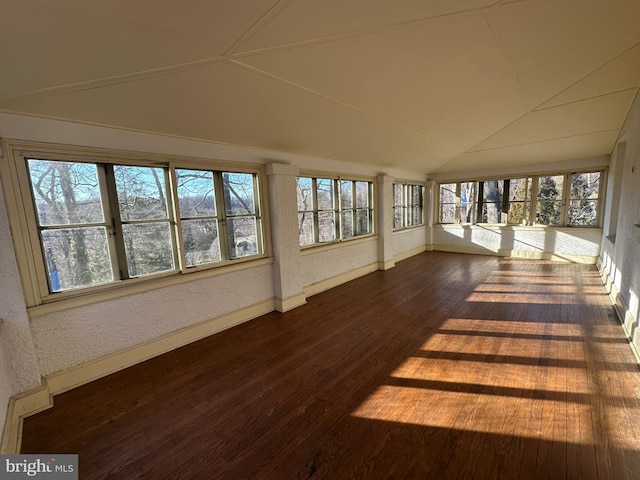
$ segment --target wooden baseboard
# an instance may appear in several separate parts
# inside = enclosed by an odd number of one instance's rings
[[[14,454],[20,452],[23,419],[53,406],[53,396],[72,389],[188,344],[271,312],[275,309],[275,299],[271,299],[165,335],[157,338],[46,376],[41,386],[10,398],[0,450],[1,454]]]

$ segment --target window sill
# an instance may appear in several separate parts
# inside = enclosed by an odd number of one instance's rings
[[[378,239],[378,235],[374,234],[355,237],[338,241],[310,245],[301,247],[300,254],[303,256],[343,247]]]
[[[393,229],[393,234],[399,234],[405,232],[407,232],[420,229],[424,229],[426,228],[426,224],[419,224],[421,225],[416,225],[408,227],[401,228],[397,228]]]
[[[237,271],[273,264],[273,257],[261,257],[256,259],[248,259],[207,269],[185,273],[178,273],[157,277],[141,279],[132,284],[125,281],[106,285],[100,291],[78,292],[72,296],[56,297],[55,294],[46,299],[42,304],[26,308],[30,318],[114,299],[198,280],[226,274]]]

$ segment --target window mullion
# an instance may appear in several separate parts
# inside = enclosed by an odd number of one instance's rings
[[[215,195],[216,211],[218,212],[218,230],[219,246],[222,259],[226,260],[230,259],[229,238],[227,227],[227,223],[226,206],[224,202],[224,189],[222,177],[222,172],[213,172],[214,186],[214,192],[220,192],[220,194]]]
[[[112,163],[105,165],[106,194],[108,201],[112,225],[112,232],[110,235],[113,239],[116,257],[115,262],[112,261],[119,275],[113,277],[121,279],[130,279],[126,257],[126,250],[124,241],[124,237],[117,192],[114,170]]]

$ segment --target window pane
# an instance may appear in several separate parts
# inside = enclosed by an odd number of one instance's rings
[[[222,174],[224,190],[224,196],[226,211],[227,215],[234,215],[255,214],[255,206],[253,174],[237,173],[228,173],[226,172]]]
[[[491,180],[482,182],[482,188],[483,205],[481,222],[486,223],[504,223],[502,217],[504,189],[504,180]],[[506,218],[504,220],[506,223]]]
[[[525,178],[511,179],[509,183],[509,206],[507,222],[508,224],[525,225],[528,223],[528,214],[530,207],[530,193],[531,183],[530,179]]]
[[[29,159],[28,164],[30,177],[39,223],[42,226],[66,225],[100,223],[104,222],[100,188],[98,180],[97,168],[95,164],[76,163],[55,161]]]
[[[440,203],[455,203],[456,199],[456,186],[455,182],[450,184],[440,184]]]
[[[313,217],[313,213],[308,212],[306,213],[298,213],[299,235],[299,245],[307,245],[315,243],[314,232]]]
[[[297,177],[297,207],[299,212],[304,211],[309,211],[313,210],[312,180],[311,178],[301,177]]]
[[[598,198],[599,192],[600,172],[590,172],[586,173],[575,173],[571,175],[571,184],[568,223],[571,225],[586,226],[595,226],[597,218]]]
[[[236,217],[227,219],[227,223],[229,242],[230,258],[234,259],[259,254],[257,230],[257,222],[255,217]]]
[[[369,208],[369,182],[355,181],[356,191],[356,208]]]
[[[176,169],[178,197],[181,217],[216,216],[216,210],[214,190],[213,172],[207,171]]]
[[[118,164],[114,169],[121,220],[130,221],[154,219],[164,219],[168,217],[164,169],[157,167],[123,166]]]
[[[354,212],[350,211],[343,211],[341,216],[342,228],[342,238],[354,237],[353,213]]]
[[[545,176],[539,177],[538,190],[538,202],[536,216],[536,222],[540,224],[549,225],[560,225],[561,221],[562,203],[562,193],[564,176],[560,175],[556,176]]]
[[[564,176],[562,174],[557,176],[543,176],[539,177],[538,190],[538,200],[561,200],[562,196]]]
[[[326,212],[318,212],[318,219],[319,241],[322,242],[328,242],[336,240],[336,233],[335,212],[331,211]]]
[[[474,197],[474,190],[475,182],[461,182],[461,193],[460,191],[461,198],[460,219],[461,223],[473,223],[473,206],[475,198]]]
[[[159,222],[157,223],[135,224],[123,224],[123,231],[129,276],[134,277],[174,270],[174,261],[170,226],[168,222]]]
[[[79,228],[48,230],[42,231],[42,239],[46,265],[51,291],[55,292],[101,284],[113,281],[106,227],[88,227],[86,228]]]
[[[455,204],[440,204],[440,223],[455,223]]]
[[[331,179],[320,179],[320,178],[316,180],[318,210],[334,210],[334,181]]]
[[[187,267],[191,267],[208,263],[217,262],[221,260],[221,256],[218,232],[217,220],[213,219],[209,220],[187,220],[182,222],[183,240]]]
[[[341,186],[341,198],[342,208],[346,209],[353,208],[353,181],[344,181],[344,180],[340,182]]]
[[[402,184],[395,184],[393,185],[394,193],[394,206],[402,206],[403,204],[403,189],[404,185]]]
[[[369,209],[361,209],[356,211],[356,230],[355,235],[362,235],[367,234],[371,232],[371,224],[369,220]]]
[[[584,199],[582,200],[571,200],[569,207],[569,225],[586,226],[596,226],[598,200],[590,200]]]
[[[415,206],[420,206],[420,208],[423,204],[423,199],[422,186],[417,185],[413,185],[412,187],[411,185],[411,203]]]
[[[395,207],[394,210],[394,228],[402,228],[403,226],[403,210],[405,210],[401,207]]]
[[[423,209],[420,205],[412,209],[413,226],[414,225],[420,225],[424,223],[423,218]]]

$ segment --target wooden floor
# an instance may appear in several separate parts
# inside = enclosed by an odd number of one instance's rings
[[[594,266],[442,253],[425,253],[308,299],[308,304],[285,314],[273,313],[56,397],[54,408],[24,420],[23,453],[79,453],[81,479],[396,479],[640,479],[640,376],[637,365]]]

